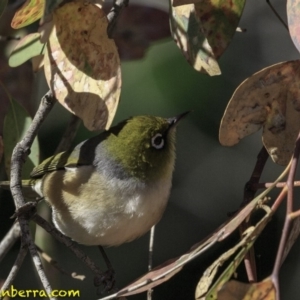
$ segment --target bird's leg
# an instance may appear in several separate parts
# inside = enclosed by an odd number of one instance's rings
[[[104,260],[107,267],[107,271],[100,275],[95,277],[94,282],[95,286],[98,286],[104,283],[105,283],[105,288],[100,292],[102,293],[110,291],[114,288],[115,282],[115,272],[109,259],[104,250],[102,246],[99,245],[98,247]]]
[[[104,260],[108,270],[112,270],[110,271],[114,272],[112,265],[103,247],[99,245],[98,247]]]

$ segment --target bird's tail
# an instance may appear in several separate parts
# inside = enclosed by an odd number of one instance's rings
[[[34,188],[37,182],[37,180],[35,179],[31,179],[29,180],[22,180],[22,187],[23,193],[25,198],[35,198],[39,195],[35,189],[36,188]],[[10,189],[10,181],[0,181],[0,188],[5,189]]]

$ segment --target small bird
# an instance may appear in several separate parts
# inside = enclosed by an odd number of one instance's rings
[[[22,180],[22,188],[31,188],[39,195],[45,199],[52,209],[52,217],[55,227],[64,234],[79,243],[87,245],[116,246],[134,240],[149,231],[161,218],[166,206],[170,192],[175,160],[175,136],[177,123],[190,112],[186,112],[172,118],[165,118],[150,116],[135,116],[122,122],[108,130],[77,145],[73,150],[60,153],[49,158],[33,169],[30,180]],[[2,187],[6,183],[2,182]]]

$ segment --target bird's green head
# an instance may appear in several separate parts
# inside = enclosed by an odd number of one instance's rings
[[[146,182],[165,177],[171,176],[174,167],[175,157],[175,142],[176,126],[181,119],[187,114],[187,112],[173,118],[165,118],[150,116],[137,116],[126,120],[109,130],[109,134],[106,140],[106,147],[112,158],[120,164],[130,175]]]

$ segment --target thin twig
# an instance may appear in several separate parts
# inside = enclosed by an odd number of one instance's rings
[[[107,34],[109,38],[112,38],[113,33],[117,20],[123,9],[123,8],[128,6],[129,2],[129,0],[115,0],[112,7],[110,11],[107,15],[107,18],[109,23],[107,29]]]
[[[154,240],[155,230],[155,226],[156,225],[152,226],[150,233],[149,244],[149,248],[148,265],[148,271],[151,271],[153,266],[153,254]]]
[[[267,188],[273,185],[274,184],[270,182],[267,182],[263,183],[257,183],[252,185],[257,189],[262,189]],[[278,182],[275,187],[278,188],[283,188],[286,184],[286,182]],[[300,185],[300,181],[294,181],[294,187],[299,187]]]
[[[64,235],[59,231],[51,224],[47,222],[47,221],[37,214],[34,214],[31,219],[49,233],[60,242],[62,243],[70,250],[74,253],[76,257],[80,259],[95,275],[94,282],[95,286],[99,286],[101,284],[105,286],[104,291],[109,291],[114,287],[114,282],[112,279],[113,273],[110,269],[108,272],[102,272],[96,265],[93,260],[80,249],[78,248],[77,244],[68,237]]]
[[[287,194],[287,190],[288,192],[286,185],[285,185],[278,196],[277,197],[273,204],[271,208],[273,212],[274,211],[275,212],[278,208],[282,202],[285,198]]]
[[[104,275],[106,278],[105,283],[106,285],[102,291],[99,292],[102,294],[107,291],[111,291],[115,286],[115,272],[109,259],[104,249],[100,244],[98,247],[104,260],[107,268],[107,271],[103,274],[102,278]],[[95,286],[98,286],[102,283],[100,282],[98,283],[99,278],[100,280],[104,280],[100,278],[99,276],[95,278],[94,281]]]
[[[245,184],[244,191],[244,199],[242,204],[243,206],[248,203],[254,198],[255,194],[257,191],[257,185],[259,182],[262,173],[266,163],[269,156],[269,155],[265,147],[262,147],[262,148],[257,156],[257,160],[249,181]]]
[[[10,286],[14,280],[23,262],[23,261],[27,254],[28,250],[27,246],[22,242],[21,245],[21,247],[16,260],[9,274],[1,288],[0,293],[0,299],[2,299],[2,292],[7,290]]]
[[[287,205],[285,221],[280,241],[272,274],[272,278],[276,289],[276,299],[279,300],[280,298],[279,281],[278,277],[280,268],[286,255],[286,244],[290,235],[290,229],[292,224],[292,220],[289,216],[292,212],[293,208],[294,194],[294,187],[293,185],[299,158],[300,150],[300,134],[299,132],[296,142],[296,146],[293,155],[292,159],[291,166],[286,184],[287,190]]]
[[[96,275],[100,275],[104,274],[101,271],[89,257],[83,251],[79,249],[75,243],[68,237],[64,235],[53,226],[40,216],[36,214],[36,215],[32,216],[32,220],[35,222],[54,237],[55,238],[62,243],[75,254],[78,258],[84,262],[86,266],[92,270]]]
[[[290,219],[293,220],[300,217],[300,210],[298,210],[296,211],[291,213],[289,216]]]
[[[244,190],[244,197],[242,205],[243,206],[250,202],[254,197],[257,191],[255,184],[259,183],[260,178],[266,163],[269,156],[267,151],[264,145],[257,156],[257,160],[253,171],[249,180],[245,185]],[[255,248],[251,247],[245,256],[244,263],[249,282],[257,282],[257,275],[255,257],[254,249]],[[250,225],[250,219],[240,224],[240,233],[242,234]]]
[[[41,257],[48,263],[53,267],[63,274],[66,275],[70,276],[72,278],[76,279],[81,280],[81,281],[85,279],[85,275],[78,275],[77,273],[73,272],[71,273],[67,271],[60,266],[58,262],[51,257],[44,251],[38,246],[36,245],[38,251]]]
[[[11,248],[20,237],[21,229],[20,231],[20,226],[18,222],[17,222],[13,224],[11,228],[5,236],[1,241],[0,244],[0,263],[2,260]]]
[[[246,254],[244,259],[244,263],[247,274],[248,279],[249,283],[252,283],[257,282],[257,272],[256,265],[254,248],[252,246]]]
[[[21,176],[22,166],[28,155],[33,141],[37,134],[39,128],[55,103],[55,99],[50,91],[42,98],[40,106],[31,124],[24,137],[15,147],[12,154],[11,163],[11,176],[10,187],[17,211],[26,204],[22,193]],[[22,214],[18,216],[18,220],[21,230],[22,240],[28,248],[41,281],[46,292],[50,295],[52,290],[43,268],[42,264],[29,229],[29,223],[25,216]]]
[[[281,17],[277,12],[271,3],[270,0],[266,0],[267,3],[273,12],[285,28],[289,31],[289,29],[287,25]]]
[[[148,271],[150,272],[152,270],[153,264],[153,254],[154,240],[155,230],[155,226],[156,225],[152,226],[150,233],[149,244],[149,248],[148,265]],[[151,300],[152,299],[153,289],[149,289],[147,292],[147,300]]]
[[[106,266],[109,269],[107,270],[111,270],[114,274],[114,271],[111,263],[104,249],[100,244],[98,247],[103,258],[105,262]]]

